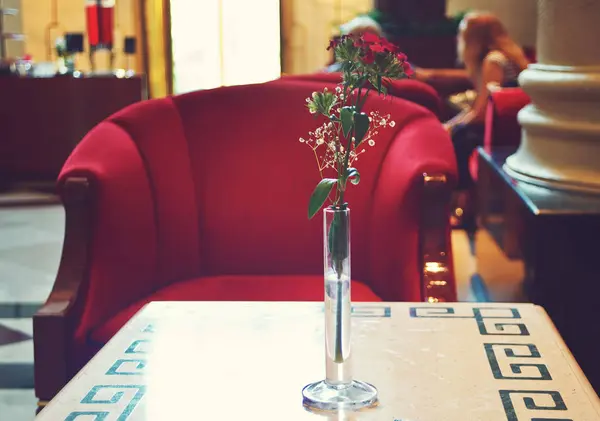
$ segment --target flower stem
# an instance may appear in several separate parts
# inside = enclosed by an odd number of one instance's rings
[[[336,306],[336,315],[335,342],[334,361],[337,363],[342,363],[344,362],[342,334],[342,326],[343,320],[342,316],[343,306],[343,282],[338,280],[337,284],[336,297],[337,301]]]

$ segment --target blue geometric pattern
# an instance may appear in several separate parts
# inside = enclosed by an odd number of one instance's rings
[[[499,392],[507,417],[507,421],[520,421],[517,415],[511,396],[512,394],[527,395],[522,399],[526,409],[530,411],[568,411],[567,407],[561,395],[558,391],[541,391],[537,390],[533,391],[521,390],[500,390]],[[552,398],[554,405],[552,406],[537,405],[534,396],[546,395]],[[535,417],[530,420],[533,421],[574,421],[569,418],[539,418]]]
[[[145,351],[141,349],[143,344],[147,344],[151,341],[143,339],[141,340],[137,340],[132,343],[127,349],[124,354],[146,354],[146,351]]]
[[[529,336],[529,331],[523,322],[512,322],[494,323],[493,327],[496,331],[489,331],[486,325],[486,320],[503,319],[521,319],[521,316],[517,308],[495,307],[476,307],[472,308],[473,315],[462,316],[456,315],[454,307],[411,307],[409,311],[411,318],[446,318],[473,319],[475,320],[481,335],[495,335],[504,336],[508,335],[515,336]],[[500,312],[504,314],[496,315],[492,312]]]
[[[134,410],[144,395],[147,387],[140,385],[95,385],[80,402],[85,405],[92,404],[113,405],[119,403],[124,396],[126,391],[131,391],[135,390],[135,393],[118,417],[116,421],[126,421]],[[74,421],[81,417],[96,416],[92,421],[104,421],[110,413],[109,411],[73,411],[65,419],[65,421]],[[97,398],[97,395],[110,389],[111,394],[109,399],[103,399]]]
[[[106,375],[144,375],[143,369],[144,370],[146,366],[146,361],[139,359],[119,359],[112,365],[106,373]],[[128,367],[130,367],[135,364],[135,371],[131,371],[131,367],[127,372],[124,368],[122,371],[121,367],[125,365]]]
[[[483,352],[489,364],[491,376],[498,381],[499,408],[503,408],[507,421],[574,421],[569,416],[568,404],[560,392],[553,390],[537,390],[535,386],[529,391],[526,385],[543,381],[552,389],[553,379],[549,367],[543,363],[543,356],[537,346],[529,342],[530,333],[517,308],[501,307],[473,307],[470,314],[463,315],[457,314],[454,307],[415,306],[408,309],[412,319],[426,318],[471,319],[475,321],[474,327],[482,338],[496,338],[499,342],[483,343]],[[123,402],[128,402],[115,421],[127,421],[144,396],[147,388],[143,385],[95,385],[80,402],[84,406],[96,405],[96,407],[71,412],[63,421],[103,421],[114,420],[116,415],[110,407],[121,410]],[[146,368],[146,360],[142,358],[147,352],[147,346],[152,342],[148,339],[135,339],[123,352],[123,358],[118,358],[106,371],[107,376],[130,376],[143,375]],[[361,306],[352,307],[352,316],[362,318],[391,318],[391,306]],[[519,381],[524,387],[513,390],[506,388],[506,381]],[[141,333],[152,334],[156,330],[151,323],[141,329]],[[548,418],[549,413],[556,413],[559,418]],[[510,340],[501,343],[503,337]],[[97,410],[98,405],[106,406]],[[547,416],[541,417],[534,414]]]
[[[504,381],[508,380],[529,381],[552,381],[552,376],[548,367],[540,361],[542,356],[536,345],[529,343],[513,343],[483,343],[484,351],[489,363],[492,376],[497,380]],[[454,307],[430,307],[421,306],[409,308],[410,318],[439,318],[462,319],[475,319],[480,336],[497,336],[510,337],[514,340],[520,337],[528,338],[531,334],[522,319],[518,309],[503,307],[472,307],[473,315],[457,315]],[[509,390],[501,389],[499,392],[500,400],[508,421],[574,421],[569,418],[543,418],[532,416],[530,411],[568,411],[568,407],[559,391],[535,390]],[[508,363],[511,373],[504,373],[501,368],[499,357],[506,359],[536,359],[538,363],[518,363],[512,362]],[[516,394],[524,395],[523,400],[525,410],[529,413],[519,418],[519,411],[515,409],[512,396]],[[534,397],[545,396],[552,398],[553,406],[537,405]],[[534,368],[540,375],[523,375],[523,368]],[[512,322],[495,322],[490,326],[486,325],[487,320],[512,319]],[[497,349],[504,350],[503,356]]]
[[[502,353],[495,352],[495,349],[504,349],[504,354],[505,358],[518,359],[542,359],[541,355],[537,348],[534,344],[502,343],[485,343],[484,346],[486,353],[494,378],[499,379],[534,380],[552,380],[552,377],[546,365],[541,363],[510,363],[509,366],[511,370],[511,374],[503,374],[501,368],[498,353],[502,359]],[[533,368],[537,370],[540,375],[530,376],[523,375],[523,368]],[[514,349],[527,349],[527,353],[523,354],[517,354]]]

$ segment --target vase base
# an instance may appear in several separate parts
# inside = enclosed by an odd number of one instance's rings
[[[370,407],[377,405],[377,397],[378,393],[376,388],[370,384],[363,382],[354,380],[347,387],[336,387],[328,384],[324,380],[307,385],[302,391],[303,399],[303,405],[311,409],[330,411],[345,409],[358,409]]]

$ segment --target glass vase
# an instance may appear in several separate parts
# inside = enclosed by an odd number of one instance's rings
[[[326,372],[325,379],[305,386],[303,390],[303,404],[311,409],[324,410],[357,409],[375,405],[377,401],[377,391],[375,387],[367,383],[352,378],[351,326],[350,216],[350,209],[344,206],[335,208],[331,207],[324,209],[324,270],[325,344],[325,362]]]

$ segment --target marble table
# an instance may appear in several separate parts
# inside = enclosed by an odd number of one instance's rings
[[[591,421],[600,420],[600,401],[542,308],[531,304],[428,303],[356,303],[353,310],[353,362],[355,377],[379,387],[380,406],[362,412],[319,414],[308,412],[302,405],[301,389],[306,384],[324,377],[323,303],[205,302],[153,302],[141,310],[38,415],[37,421],[76,421],[279,420],[492,421]]]

